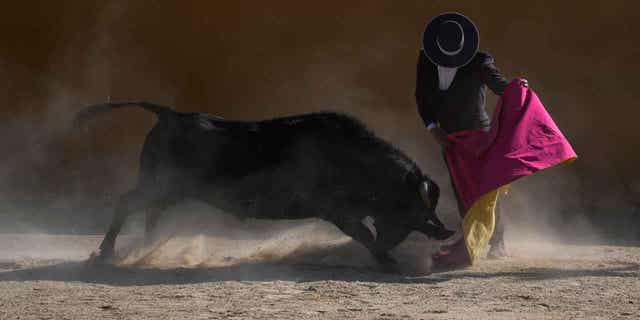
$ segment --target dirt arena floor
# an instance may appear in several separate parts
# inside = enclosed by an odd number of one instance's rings
[[[424,253],[430,250],[422,238],[413,235],[394,253],[406,268],[401,275],[376,272],[374,263],[362,247],[335,233],[324,232],[324,238],[315,236],[318,226],[314,224],[304,224],[291,228],[272,229],[272,233],[250,238],[240,232],[223,238],[211,234],[185,237],[174,235],[146,247],[140,247],[141,239],[131,235],[120,238],[118,250],[120,256],[114,265],[86,265],[87,258],[99,243],[101,236],[32,234],[0,234],[0,319],[636,319],[640,318],[640,246],[576,246],[545,243],[537,240],[512,243],[512,257],[498,260],[485,260],[471,268],[440,273],[429,273],[430,263]]]

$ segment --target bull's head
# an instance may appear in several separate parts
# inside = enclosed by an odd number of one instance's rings
[[[432,180],[428,177],[424,175],[424,179],[420,185],[420,195],[427,208],[428,216],[428,221],[434,225],[432,237],[438,240],[442,240],[450,238],[455,232],[448,230],[440,220],[436,214],[436,209],[440,193],[440,190],[436,182]]]

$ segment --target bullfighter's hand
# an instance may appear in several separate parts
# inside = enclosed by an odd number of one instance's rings
[[[450,148],[451,147],[453,143],[452,142],[449,138],[447,134],[442,128],[436,127],[430,130],[430,131],[433,136],[435,139],[445,150]]]

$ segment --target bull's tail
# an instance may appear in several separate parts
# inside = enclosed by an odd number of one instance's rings
[[[163,114],[172,113],[176,112],[171,107],[163,106],[147,102],[122,102],[118,103],[107,103],[92,105],[83,109],[77,113],[74,119],[74,126],[78,126],[97,115],[103,113],[110,111],[113,109],[127,107],[139,107],[154,113],[159,116]]]

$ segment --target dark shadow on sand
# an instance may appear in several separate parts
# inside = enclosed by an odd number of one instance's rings
[[[307,282],[330,280],[352,282],[356,281],[371,282],[388,282],[393,283],[416,282],[400,275],[386,274],[362,268],[321,266],[317,265],[291,265],[276,263],[265,263],[245,264],[221,267],[160,269],[152,268],[120,267],[109,265],[88,266],[83,262],[70,262],[48,266],[17,270],[0,273],[0,281],[36,281],[40,280],[69,282],[74,281],[121,286],[139,285],[184,284],[229,281],[284,281]],[[427,278],[418,282],[431,282]]]
[[[499,277],[512,278],[522,281],[560,280],[573,278],[586,277],[609,277],[632,278],[640,278],[640,264],[617,262],[621,266],[612,267],[577,269],[553,268],[524,268],[520,271],[490,272],[474,272],[462,270],[446,273],[434,274],[433,279],[437,278],[446,281],[456,279],[473,278],[484,279],[497,278]]]
[[[399,274],[382,273],[372,268],[341,267],[305,264],[291,264],[279,262],[248,263],[222,267],[182,268],[165,269],[134,267],[121,267],[110,265],[88,265],[84,262],[65,262],[46,266],[0,272],[0,281],[59,281],[68,282],[72,281],[120,286],[172,284],[186,284],[229,281],[286,281],[303,282],[326,281],[397,283],[412,283],[435,284],[455,279],[474,278],[478,279],[509,278],[519,281],[559,280],[582,277],[605,277],[638,278],[640,274],[640,264],[620,264],[620,266],[588,269],[536,268],[527,268],[520,271],[498,272],[475,272],[464,270],[451,271],[418,276],[410,276]]]

